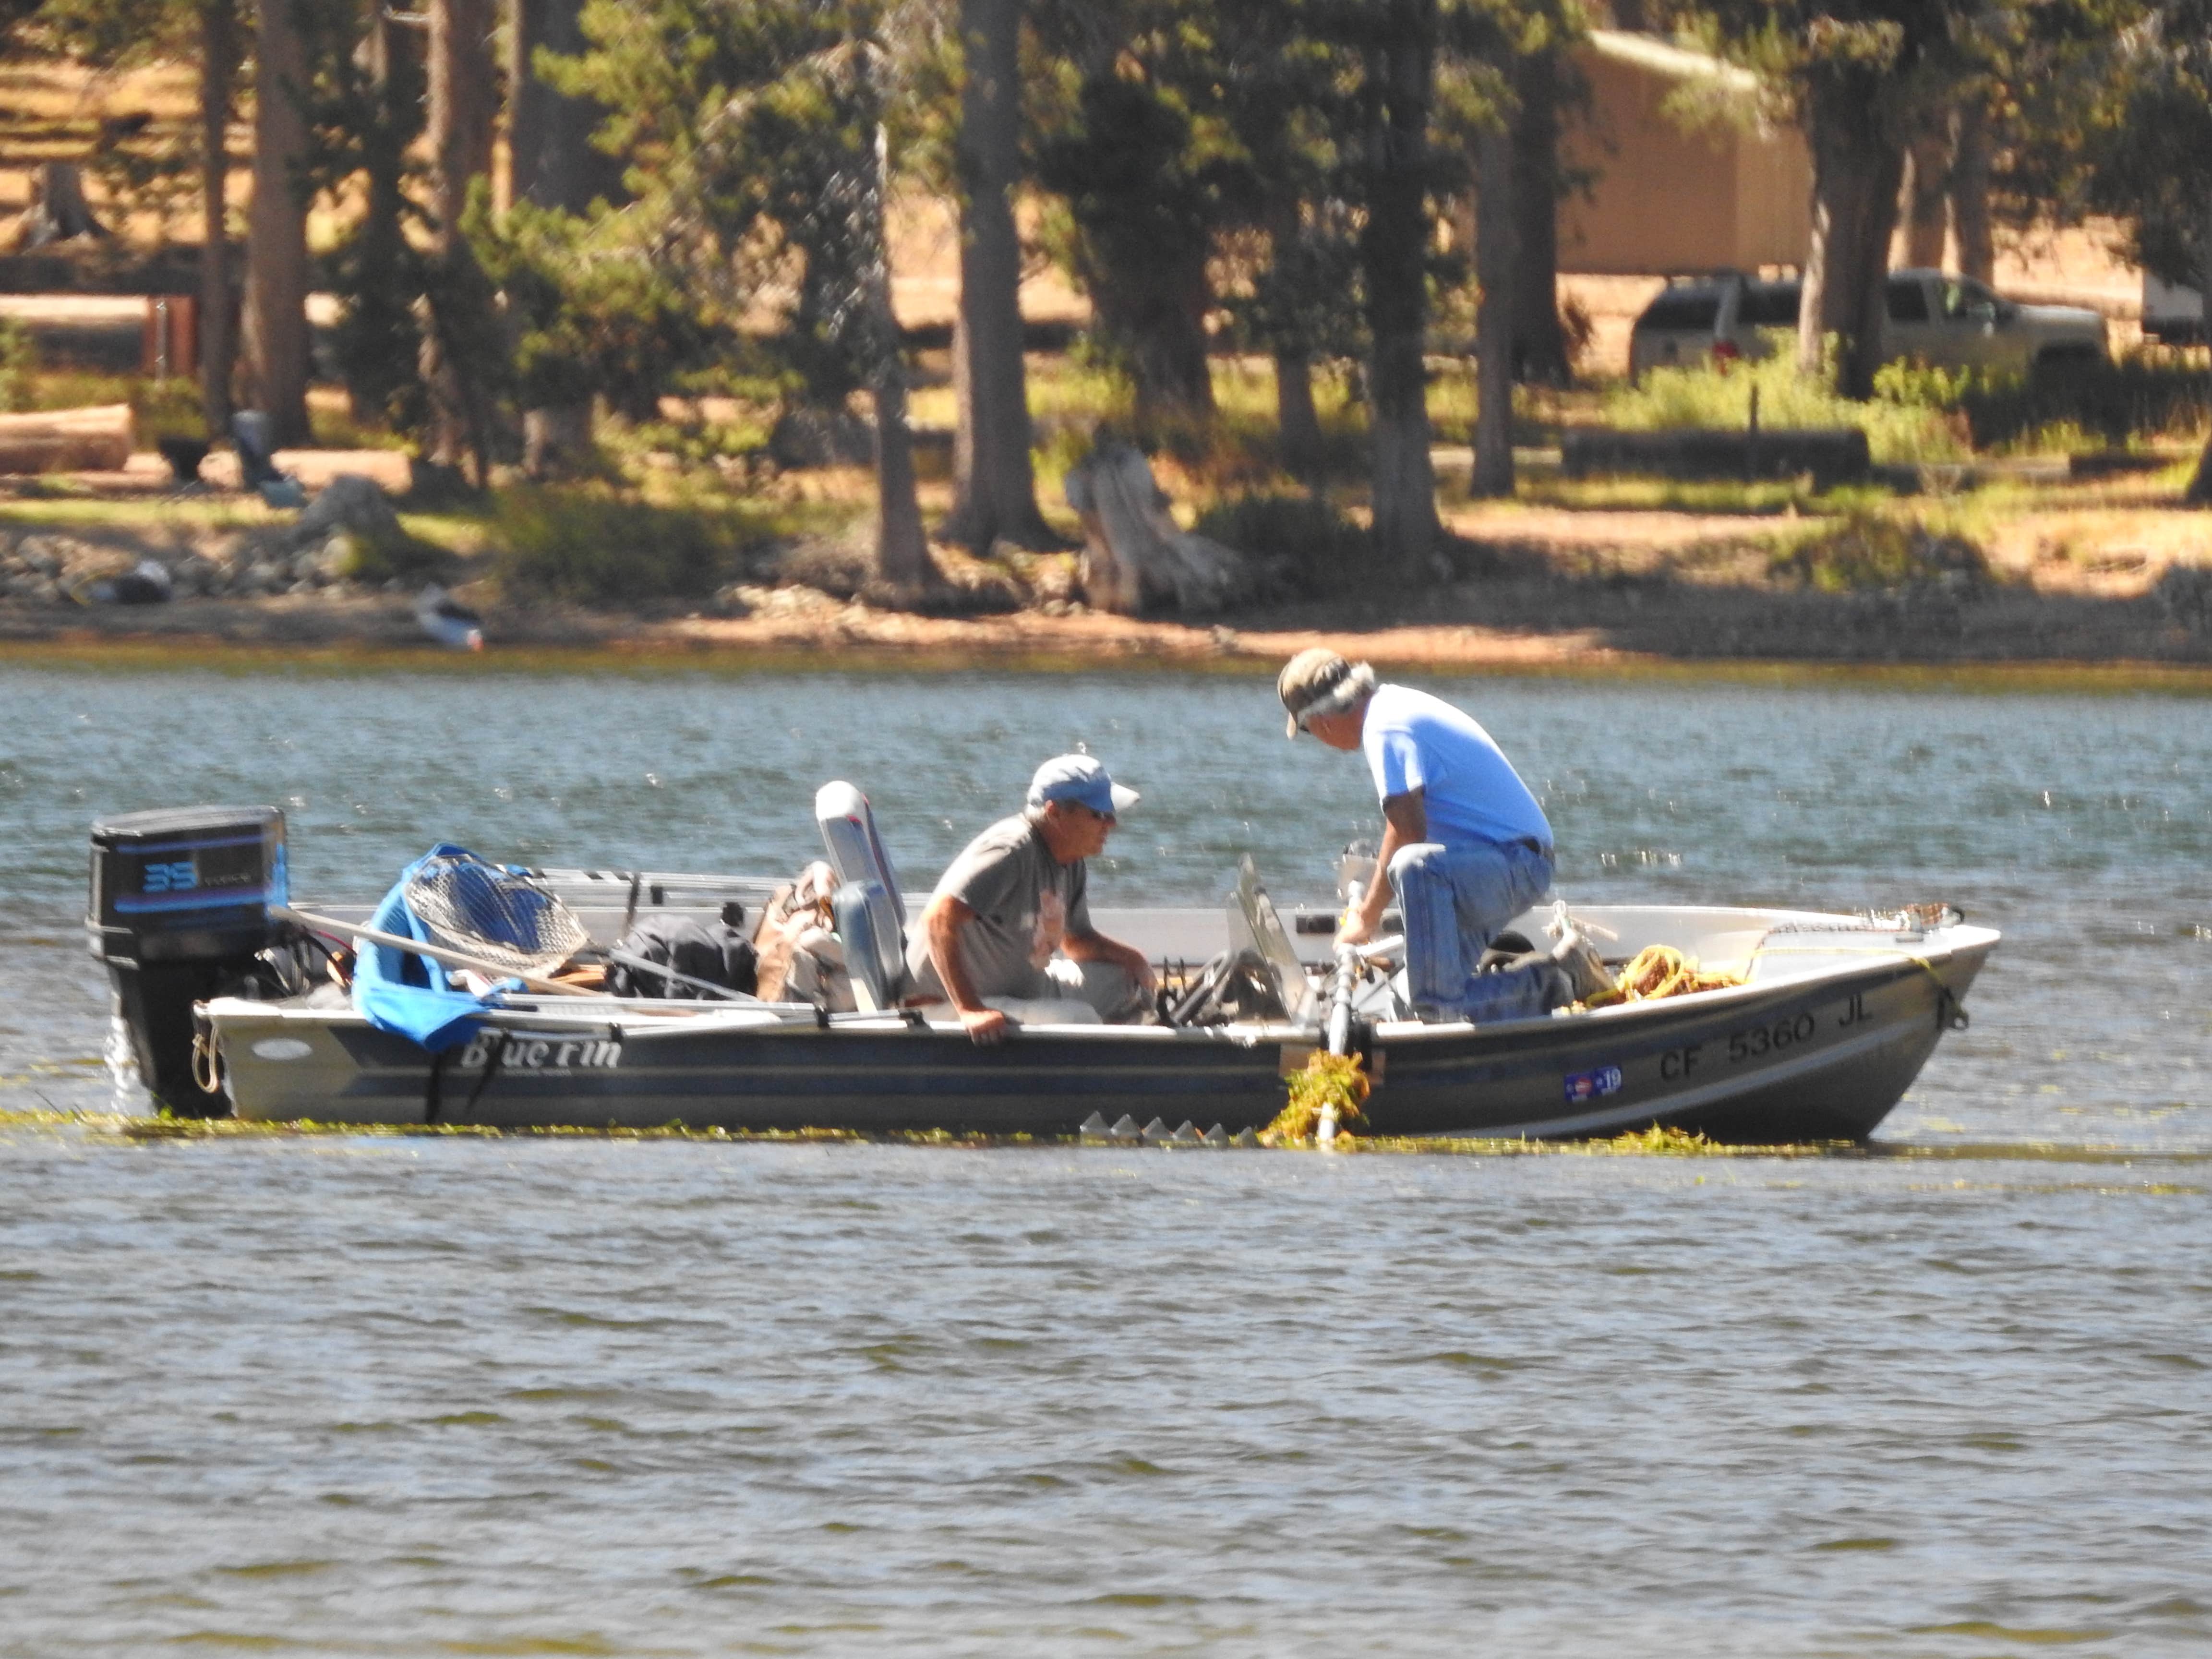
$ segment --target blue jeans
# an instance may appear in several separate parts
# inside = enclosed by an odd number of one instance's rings
[[[1392,860],[1388,873],[1404,913],[1408,991],[1413,1005],[1481,1023],[1538,1016],[1548,1012],[1546,996],[1553,977],[1542,964],[1484,975],[1475,971],[1482,952],[1506,924],[1541,899],[1551,885],[1553,859],[1521,842],[1444,844],[1425,842],[1402,848]]]

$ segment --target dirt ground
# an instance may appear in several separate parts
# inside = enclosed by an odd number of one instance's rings
[[[1428,581],[1330,599],[1265,605],[1204,620],[1135,619],[1092,613],[933,617],[875,608],[799,586],[748,590],[750,615],[667,604],[623,613],[507,605],[471,574],[468,539],[449,540],[463,560],[460,594],[484,611],[485,664],[586,657],[635,664],[775,662],[1062,667],[1156,665],[1255,672],[1306,645],[1327,641],[1390,665],[1466,670],[1605,672],[1668,664],[2092,665],[2212,678],[2212,516],[2177,507],[2177,472],[1892,500],[1871,509],[1939,534],[1966,534],[1985,552],[1990,581],[1833,593],[1807,587],[1788,570],[1790,553],[1836,523],[1790,501],[1771,510],[1725,512],[1468,501],[1447,467],[1443,494],[1449,553]],[[0,598],[0,655],[155,653],[420,657],[437,651],[415,621],[410,593],[341,587],[254,598],[190,598],[157,605],[84,605]],[[289,520],[228,489],[175,499],[158,461],[140,456],[121,474],[86,474],[0,494],[0,556],[35,535],[109,556],[232,561],[242,540],[273,532]],[[406,459],[392,451],[300,452],[282,458],[313,488],[344,471],[367,472],[396,495],[407,485]],[[865,502],[872,483],[863,468],[794,476],[806,492]]]
[[[744,617],[715,616],[670,605],[632,613],[484,604],[485,651],[455,666],[821,666],[1194,669],[1267,672],[1300,647],[1322,643],[1395,668],[1527,672],[1743,672],[1771,664],[1911,666],[2028,675],[2085,670],[2127,682],[2212,688],[2212,631],[2161,600],[2142,570],[2058,566],[2047,556],[2016,578],[1973,591],[1826,593],[1764,581],[1768,544],[1741,539],[1740,525],[1717,526],[1714,538],[1684,546],[1668,514],[1612,514],[1573,526],[1588,557],[1541,557],[1525,523],[1489,537],[1480,516],[1459,515],[1461,570],[1431,585],[1382,597],[1276,605],[1210,620],[1136,619],[1096,613],[933,617],[878,609],[799,586],[776,589]],[[441,651],[423,636],[405,593],[329,592],[252,599],[193,599],[149,606],[40,607],[0,600],[0,660],[222,659],[431,663]],[[1587,539],[1608,528],[1620,538],[1600,545]]]

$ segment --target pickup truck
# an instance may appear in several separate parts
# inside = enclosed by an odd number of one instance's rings
[[[1921,268],[1893,271],[1886,281],[1883,361],[1911,359],[1941,367],[2028,367],[2103,360],[2106,356],[2106,322],[2099,313],[2081,307],[2023,305],[2006,299],[1975,279]],[[1711,357],[1761,358],[1775,349],[1778,332],[1796,327],[1802,289],[1796,278],[1765,281],[1725,274],[1671,285],[1656,296],[1635,325],[1631,341],[1631,378],[1656,367],[1685,366]]]
[[[2146,271],[2143,279],[2142,327],[2144,334],[2170,345],[2201,343],[2205,337],[2203,298],[2197,289],[2169,284]]]

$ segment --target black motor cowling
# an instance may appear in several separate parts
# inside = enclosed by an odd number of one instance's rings
[[[200,1088],[192,1067],[193,1006],[252,969],[256,957],[272,939],[267,907],[289,902],[284,818],[277,808],[215,806],[138,812],[100,819],[92,825],[88,932],[93,953],[105,962],[145,1083],[156,1102],[179,1115],[220,1115],[228,1109],[222,1096]]]

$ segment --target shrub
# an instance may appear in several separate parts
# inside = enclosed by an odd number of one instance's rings
[[[1636,385],[1613,391],[1604,401],[1606,418],[1615,427],[1632,430],[1741,429],[1748,425],[1752,393],[1757,389],[1760,425],[1771,428],[1862,428],[1876,462],[1905,462],[1958,459],[1963,448],[1960,434],[1940,408],[1879,398],[1862,403],[1836,393],[1832,364],[1815,375],[1797,370],[1790,343],[1777,341],[1773,353],[1759,360],[1650,370]]]
[[[0,319],[0,410],[18,411],[28,407],[32,392],[31,381],[37,368],[37,350],[27,325],[13,318]]]
[[[621,213],[603,210],[588,219],[522,203],[495,216],[481,187],[471,195],[466,230],[487,276],[507,296],[516,389],[526,406],[572,404],[602,397],[617,411],[641,421],[656,418],[660,397],[684,371],[708,361],[717,337],[686,290],[642,250],[622,240],[627,222]]]
[[[2058,361],[2029,369],[1977,368],[1947,370],[1910,362],[1887,364],[1875,376],[1876,398],[1899,407],[1942,411],[1962,419],[1976,447],[2015,446],[2073,450],[2126,444],[2132,439],[2200,429],[2205,413],[2204,374],[2179,353],[2148,348],[2110,362],[2096,359]]]
[[[1304,593],[1323,595],[1346,589],[1365,567],[1370,544],[1369,532],[1346,519],[1323,497],[1305,495],[1255,494],[1232,499],[1212,507],[1200,516],[1194,526],[1198,533],[1275,566],[1284,584]]]
[[[503,593],[516,599],[542,598],[588,604],[617,605],[669,598],[703,598],[715,591],[735,564],[738,550],[727,527],[703,512],[652,506],[601,487],[510,489],[498,498],[491,534],[495,575]]]
[[[1983,550],[1971,540],[1871,514],[1856,512],[1771,560],[1769,574],[1829,593],[1893,592],[1931,588],[1956,592],[1987,586],[1992,576]]]

